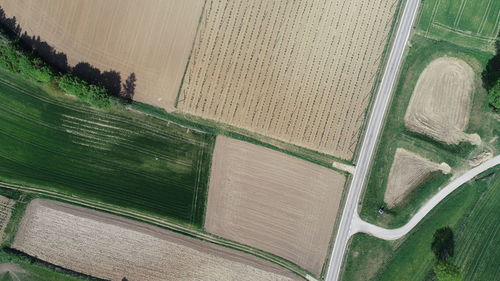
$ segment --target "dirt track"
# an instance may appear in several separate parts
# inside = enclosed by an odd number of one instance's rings
[[[264,250],[289,260],[318,275],[321,271],[327,252],[345,181],[345,177],[337,172],[282,153],[252,144],[220,136],[217,139],[213,158],[205,227],[208,232]]]
[[[0,0],[0,4],[9,18],[15,16],[22,29],[32,36],[38,36],[61,52],[65,53],[71,66],[83,61],[87,62],[103,71],[115,70],[121,73],[121,82],[124,83],[130,73],[135,73],[137,80],[134,99],[165,108],[167,110],[172,110],[192,46],[203,6],[205,0],[104,0]]]
[[[462,141],[467,141],[478,145],[481,141],[477,134],[468,134],[464,133],[468,123],[472,100],[471,96],[473,89],[474,77],[475,75],[471,67],[465,61],[455,58],[447,57],[443,57],[434,60],[427,66],[421,74],[418,80],[411,98],[405,117],[405,124],[409,129],[426,135],[449,144],[457,144]]]
[[[121,281],[124,276],[130,281],[177,280],[211,280],[293,280],[278,274],[291,275],[278,267],[245,254],[141,223],[79,207],[54,201],[36,199],[29,205],[13,244],[14,248],[51,263],[73,270],[101,278]]]
[[[388,182],[385,193],[384,200],[390,209],[404,201],[405,197],[428,177],[432,172],[440,170],[444,173],[450,173],[451,169],[446,163],[439,164],[435,163],[416,154],[399,147],[396,151],[389,175]]]

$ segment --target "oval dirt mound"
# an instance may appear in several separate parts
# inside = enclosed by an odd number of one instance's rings
[[[473,88],[474,73],[471,67],[465,62],[459,59],[447,57],[442,57],[431,62],[424,70],[421,74],[418,80],[409,104],[405,117],[405,124],[407,128],[413,131],[427,135],[437,140],[450,144],[457,144],[462,141],[468,141],[474,144],[478,144],[480,140],[477,134],[469,135],[463,132],[467,125],[469,117],[471,104],[471,95]]]

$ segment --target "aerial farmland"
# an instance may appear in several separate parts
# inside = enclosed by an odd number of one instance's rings
[[[25,252],[57,265],[103,279],[120,281],[125,277],[129,280],[164,280],[165,276],[180,280],[235,280],[276,280],[289,281],[294,280],[284,275],[292,275],[271,264],[266,264],[252,257],[246,257],[242,254],[177,234],[86,209],[51,201],[38,199],[31,202],[27,210],[13,244],[14,248]],[[198,270],[182,270],[187,266]],[[250,263],[243,263],[246,259]]]
[[[316,275],[320,275],[326,256],[345,183],[345,176],[335,171],[256,145],[222,137],[218,137],[213,159],[205,225],[206,230],[219,236],[244,243],[290,260]]]
[[[0,4],[8,16],[15,16],[18,23],[28,35],[38,37],[66,56],[69,67],[77,67],[81,63],[87,63],[103,72],[110,71],[118,72],[119,76],[112,76],[116,81],[109,81],[119,87],[133,72],[137,81],[133,99],[172,110],[194,39],[200,15],[204,4],[204,0],[173,1],[151,0],[142,1],[128,0],[113,0],[109,1],[95,0],[88,1],[44,0],[14,1],[1,0]],[[61,66],[66,63],[56,56],[48,54],[46,58]],[[92,71],[83,69],[84,72]]]
[[[347,160],[352,159],[364,122],[366,112],[377,77],[377,71],[383,63],[383,51],[389,37],[398,1],[367,2],[325,1],[313,0],[282,3],[273,1],[222,1],[216,0],[207,2],[176,106],[180,111],[247,129],[251,131]]]
[[[348,0],[0,0],[0,280],[53,281],[113,280],[120,281],[254,281],[373,281],[377,280],[452,281],[492,279],[491,261],[499,258],[492,250],[497,240],[494,208],[498,205],[500,150],[500,55],[499,51],[500,7],[494,0],[384,0],[378,1]]]

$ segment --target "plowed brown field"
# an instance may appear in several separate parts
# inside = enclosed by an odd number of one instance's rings
[[[212,168],[205,226],[207,231],[226,238],[264,250],[291,261],[317,275],[321,272],[326,256],[342,194],[346,176],[332,170],[261,146],[219,136],[216,141],[216,145]]]
[[[266,0],[207,0],[193,51],[178,100],[177,108],[188,113],[223,122],[284,141],[345,159],[351,159],[357,143],[378,70],[381,64],[383,52],[399,0],[364,1],[331,0],[272,1]]]
[[[131,72],[136,74],[137,82],[134,99],[172,110],[193,43],[205,0],[58,0],[0,0],[0,4],[5,11],[8,17],[15,17],[21,28],[31,36],[37,36],[68,56],[69,63],[73,66],[80,62],[87,62],[103,71],[114,70],[120,72],[122,83]]]
[[[125,277],[130,281],[168,281],[172,280],[195,281],[227,281],[238,280],[253,281],[257,280],[280,281],[290,281],[297,278],[277,266],[262,261],[252,256],[145,224],[88,209],[53,201],[37,199],[30,203],[20,225],[13,244],[14,248],[53,264],[69,269],[107,280],[120,281]]]

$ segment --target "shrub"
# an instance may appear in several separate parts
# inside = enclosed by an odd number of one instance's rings
[[[88,103],[96,107],[101,108],[109,108],[111,104],[108,95],[107,90],[103,86],[99,85],[95,85],[89,84],[83,80],[74,76],[70,74],[66,74],[58,79],[58,84],[61,89],[67,93],[74,95],[80,100]]]
[[[18,73],[30,79],[35,81],[44,83],[50,81],[54,75],[52,71],[42,60],[24,52],[20,48],[13,44],[5,42],[0,42],[0,64],[10,71],[16,73]]]
[[[461,281],[462,279],[462,275],[459,268],[452,264],[444,262],[438,262],[434,267],[434,272],[436,276],[438,281]]]
[[[488,94],[488,103],[496,109],[500,109],[500,79],[499,79],[493,87],[489,89]]]

